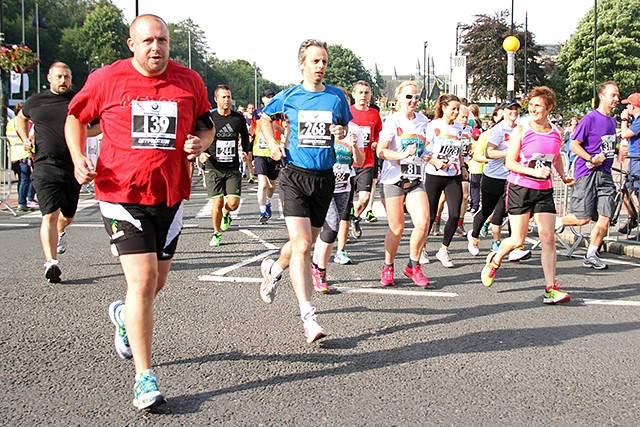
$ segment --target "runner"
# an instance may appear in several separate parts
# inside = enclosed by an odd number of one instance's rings
[[[352,117],[346,97],[340,89],[323,83],[328,61],[328,49],[325,42],[310,39],[303,42],[299,48],[298,63],[303,75],[303,82],[276,95],[263,110],[261,126],[274,160],[279,161],[284,158],[286,165],[280,172],[279,180],[280,194],[289,240],[282,248],[278,260],[264,259],[261,265],[261,271],[264,278],[260,288],[261,298],[268,303],[273,302],[283,270],[290,267],[290,278],[299,306],[307,343],[311,343],[325,336],[325,332],[318,322],[311,300],[313,285],[310,268],[311,258],[311,247],[318,237],[333,196],[335,185],[333,166],[335,162],[334,141],[344,138],[348,130],[347,126]],[[286,146],[279,144],[275,137],[273,120],[284,115],[290,122],[290,133]]]
[[[183,200],[189,197],[192,185],[189,173],[189,160],[194,159],[212,142],[214,132],[207,92],[203,81],[197,73],[169,59],[169,31],[165,22],[156,15],[139,15],[131,25],[127,43],[134,57],[119,61],[90,73],[85,85],[70,104],[65,129],[78,183],[85,184],[94,179],[96,197],[99,201],[105,227],[110,237],[112,252],[119,257],[127,285],[125,302],[115,301],[109,306],[109,316],[115,327],[115,351],[123,358],[132,359],[135,368],[134,405],[141,410],[165,403],[165,398],[158,388],[151,360],[154,319],[153,302],[166,283],[182,225]],[[92,161],[84,155],[86,124],[100,117],[103,134],[101,150],[95,170]]]
[[[250,133],[254,133],[253,151],[254,165],[254,171],[258,178],[258,185],[257,198],[259,206],[259,224],[267,224],[272,215],[272,210],[271,201],[276,188],[276,182],[281,164],[281,162],[277,162],[270,157],[270,152],[268,144],[262,133],[260,126],[260,119],[262,115],[263,107],[254,111],[251,123]],[[282,120],[274,120],[276,142],[282,143],[284,129]],[[271,88],[264,91],[262,98],[263,106],[266,106],[276,93]]]
[[[415,111],[419,100],[419,90],[415,81],[405,81],[399,85],[395,92],[397,103],[397,111],[387,118],[384,123],[377,149],[378,156],[383,162],[380,178],[382,200],[386,210],[389,228],[385,238],[385,257],[380,281],[383,286],[394,286],[394,261],[404,229],[405,219],[405,207],[410,216],[414,227],[411,233],[410,242],[409,261],[404,271],[405,275],[411,279],[416,286],[427,287],[430,281],[423,275],[420,262],[420,254],[425,244],[429,221],[429,206],[421,178],[424,161],[430,159],[425,150],[426,136],[428,120],[426,116]]]
[[[354,118],[352,122],[359,126],[364,137],[364,146],[365,162],[360,166],[354,165],[356,175],[355,178],[355,187],[354,191],[358,193],[358,201],[353,203],[353,217],[351,218],[351,227],[352,235],[356,238],[360,238],[362,232],[360,224],[362,218],[360,217],[369,203],[375,178],[374,174],[375,158],[374,154],[377,147],[380,132],[382,129],[382,123],[379,112],[376,109],[370,108],[372,94],[370,84],[363,80],[359,80],[354,84],[352,92],[354,103],[350,108]],[[373,218],[373,213],[369,211],[366,218],[371,222]]]
[[[530,220],[532,215],[536,223],[542,248],[541,262],[546,285],[543,303],[550,304],[570,302],[570,294],[559,291],[560,285],[556,278],[556,268],[557,256],[554,230],[555,226],[556,212],[553,194],[552,167],[556,170],[566,185],[572,186],[575,182],[574,178],[564,176],[563,159],[559,155],[562,144],[562,133],[557,127],[549,122],[548,118],[556,103],[556,94],[546,86],[533,88],[529,96],[529,117],[525,122],[515,128],[510,139],[505,165],[509,171],[507,179],[508,209],[512,235],[502,241],[498,251],[490,253],[481,274],[482,283],[487,287],[492,285],[497,271],[504,257],[510,252],[523,244],[527,234]]]
[[[214,98],[218,107],[212,114],[216,132],[213,144],[199,156],[199,161],[205,165],[205,176],[207,192],[213,203],[212,212],[212,223],[214,231],[208,246],[215,247],[220,246],[222,238],[222,231],[228,230],[232,220],[230,213],[238,209],[240,202],[241,188],[240,155],[237,150],[239,141],[242,148],[242,159],[250,150],[249,134],[244,116],[231,108],[232,96],[230,88],[226,85],[217,85]]]
[[[45,278],[51,283],[60,283],[62,274],[57,255],[67,252],[67,228],[73,221],[77,208],[81,186],[74,178],[72,159],[65,140],[64,127],[68,106],[76,92],[71,89],[72,75],[70,68],[62,62],[56,62],[51,65],[46,79],[50,84],[49,90],[30,96],[17,116],[16,130],[26,149],[30,151],[35,148],[35,155],[31,179],[37,194],[42,218],[40,229],[40,239],[45,258]],[[100,133],[100,126],[93,126],[87,132],[90,137]],[[34,123],[35,134],[33,140],[29,136],[29,119]]]

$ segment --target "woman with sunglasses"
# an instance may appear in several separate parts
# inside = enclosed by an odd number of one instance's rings
[[[427,142],[431,144],[432,155],[426,167],[425,187],[430,209],[430,226],[434,221],[439,198],[444,193],[447,205],[448,219],[444,228],[442,243],[436,257],[444,267],[450,268],[454,266],[449,254],[448,249],[457,227],[462,201],[462,179],[468,179],[467,167],[464,161],[462,150],[462,138],[463,128],[461,124],[456,121],[460,108],[460,100],[455,94],[440,94],[436,104],[435,118],[427,127]]]
[[[425,153],[426,132],[428,121],[427,117],[416,111],[419,98],[419,90],[415,81],[405,81],[399,85],[395,92],[397,101],[396,112],[389,116],[384,123],[377,147],[377,155],[383,162],[380,177],[380,191],[383,204],[386,210],[389,228],[385,238],[385,259],[380,281],[383,286],[394,286],[394,261],[404,228],[404,211],[405,207],[411,218],[414,227],[411,233],[409,261],[403,273],[417,286],[424,287],[429,286],[429,281],[423,274],[419,262],[421,250],[425,244],[429,220],[429,210],[425,191],[421,180],[424,163],[429,157]]]

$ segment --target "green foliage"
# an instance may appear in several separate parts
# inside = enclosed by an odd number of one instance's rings
[[[504,39],[510,35],[510,26],[505,19],[509,16],[508,11],[497,12],[493,15],[476,15],[476,20],[473,24],[462,26],[462,34],[460,46],[462,54],[467,55],[467,73],[471,88],[471,99],[489,98],[506,99],[507,95],[506,83],[507,79],[507,55],[502,46]],[[530,32],[526,33],[521,25],[515,25],[514,34],[520,42],[520,47],[515,56],[515,90],[516,96],[524,94],[526,85],[527,90],[545,82],[545,74],[540,62],[536,58],[540,55],[541,47],[535,43],[535,35]],[[525,38],[527,51],[527,81],[525,86],[524,74],[525,52]]]
[[[640,11],[640,0],[599,0],[597,4],[597,15],[596,70],[595,81],[596,85],[612,79],[618,84],[622,98],[640,90],[640,23],[637,18]],[[558,95],[559,105],[563,108],[571,108],[579,112],[583,112],[591,108],[593,99],[594,85],[594,52],[593,48],[594,36],[594,14],[592,8],[581,20],[575,33],[560,51],[555,72],[552,78],[552,85]]]
[[[341,87],[345,89],[350,93],[355,82],[359,80],[363,80],[369,83],[372,88],[373,100],[379,95],[384,84],[383,80],[379,73],[373,74],[364,68],[361,58],[356,55],[350,50],[339,45],[328,45],[329,61],[324,81],[329,85]],[[382,81],[382,86],[378,83]]]

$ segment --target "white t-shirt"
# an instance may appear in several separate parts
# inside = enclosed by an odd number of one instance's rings
[[[431,143],[432,156],[448,164],[448,168],[438,169],[432,164],[427,164],[426,169],[426,173],[430,175],[445,176],[458,176],[461,172],[460,154],[462,147],[462,126],[457,122],[448,125],[442,117],[430,122],[427,128],[427,141]]]
[[[407,119],[403,114],[396,112],[389,116],[384,123],[379,139],[380,141],[385,140],[390,140],[389,149],[394,151],[401,152],[409,145],[414,144],[418,146],[414,155],[406,159],[400,160],[384,160],[380,177],[380,182],[384,184],[394,184],[400,181],[403,176],[408,179],[414,179],[422,177],[422,170],[424,163],[421,158],[426,142],[426,131],[428,123],[427,117],[420,113],[415,113],[415,118],[412,120]]]
[[[491,129],[488,141],[488,144],[492,144],[496,146],[498,150],[503,151],[507,150],[509,139],[514,127],[512,127],[503,120]],[[497,159],[489,159],[484,169],[483,174],[491,178],[498,179],[502,179],[506,180],[508,173],[508,171],[505,165],[505,158],[501,158]]]

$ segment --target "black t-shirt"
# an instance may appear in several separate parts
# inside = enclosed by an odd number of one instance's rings
[[[206,168],[212,168],[228,170],[233,169],[239,170],[238,140],[240,139],[243,151],[246,153],[251,149],[246,121],[243,115],[235,111],[231,111],[231,114],[227,116],[222,116],[216,109],[212,114],[216,131],[213,142],[207,150],[210,157],[206,163]]]
[[[71,91],[58,95],[48,90],[33,95],[26,100],[22,110],[24,116],[31,119],[35,128],[35,163],[40,162],[68,168],[73,168],[72,160],[64,136],[64,128],[69,104],[76,92]]]

